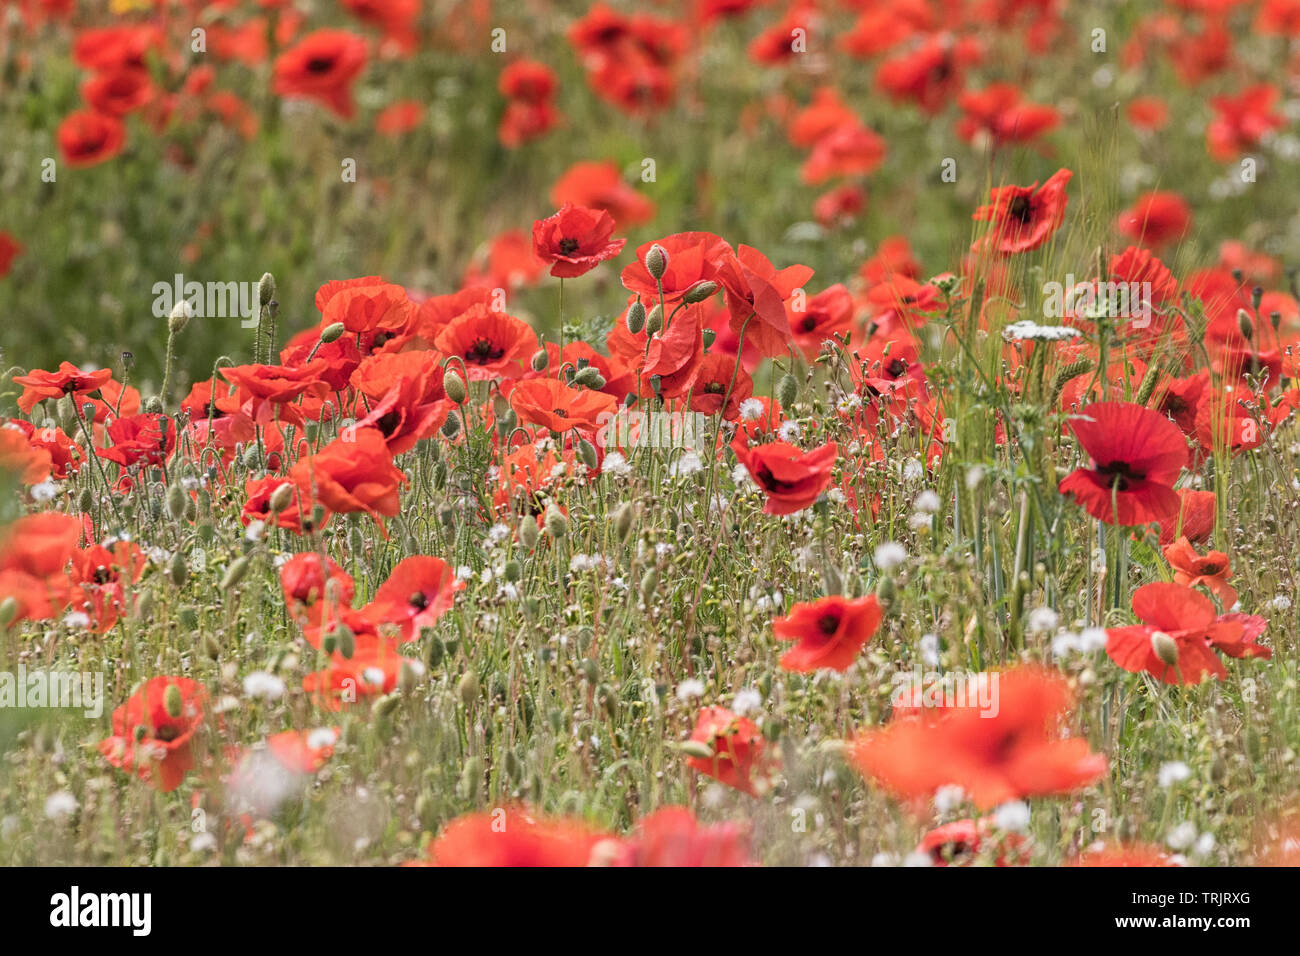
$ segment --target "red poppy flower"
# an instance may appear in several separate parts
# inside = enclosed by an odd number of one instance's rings
[[[756,724],[747,717],[739,716],[724,708],[715,706],[701,708],[690,741],[708,748],[712,756],[689,756],[686,761],[693,769],[737,790],[756,796],[770,786],[770,775],[774,768],[774,762],[766,752],[766,742]]]
[[[717,277],[723,287],[732,331],[739,337],[743,331],[746,344],[752,344],[762,356],[773,357],[785,354],[792,338],[786,302],[814,275],[812,268],[797,264],[779,270],[758,250],[741,244],[735,256],[728,256],[719,265]]]
[[[415,319],[416,307],[402,286],[367,277],[363,279],[351,280],[345,285],[337,286],[329,291],[322,306],[322,328],[338,322],[343,323],[345,330],[352,335],[372,336],[385,332],[391,336],[404,331]],[[372,343],[371,348],[378,348],[384,342]]]
[[[1074,867],[1172,867],[1180,865],[1166,852],[1160,847],[1146,844],[1123,844],[1118,846],[1089,849],[1070,861],[1068,865]]]
[[[363,39],[345,30],[321,29],[307,35],[278,58],[274,66],[273,91],[280,96],[310,98],[321,102],[342,118],[351,118],[355,113],[355,104],[352,98],[352,85],[365,66],[368,56],[366,43]]]
[[[467,266],[462,282],[466,287],[479,286],[490,290],[501,289],[508,291],[535,283],[546,270],[546,264],[537,258],[533,250],[531,239],[523,230],[513,229],[498,234],[487,244],[485,252],[481,249]]]
[[[503,312],[489,310],[486,306],[476,303],[444,325],[435,333],[434,346],[444,356],[458,356],[463,359],[468,376],[471,381],[521,377],[537,346],[537,335],[528,324]]]
[[[294,402],[301,396],[322,399],[327,393],[327,386],[320,379],[323,363],[314,363],[300,367],[269,365],[252,365],[223,367],[219,371],[226,380],[238,388],[240,408],[258,425],[267,425],[274,421],[301,427],[304,422],[302,411]]]
[[[814,217],[820,224],[828,228],[849,223],[866,210],[867,196],[862,187],[852,184],[846,184],[832,189],[822,195],[815,200],[812,208]]]
[[[52,469],[52,460],[49,452],[32,444],[21,429],[7,425],[0,426],[0,474],[16,477],[21,484],[32,485],[42,482],[50,477]]]
[[[1257,84],[1245,90],[1239,96],[1218,96],[1211,98],[1210,102],[1215,111],[1215,116],[1206,129],[1208,151],[1214,159],[1223,162],[1231,162],[1244,152],[1257,146],[1265,136],[1285,126],[1286,118],[1274,109],[1281,95],[1278,87],[1268,84]]]
[[[914,102],[927,113],[937,113],[951,102],[963,86],[966,68],[983,58],[982,48],[976,40],[968,38],[954,39],[951,35],[935,33],[914,49],[884,62],[877,68],[875,85],[896,102]]]
[[[1017,833],[1002,834],[998,839],[992,819],[987,817],[979,820],[966,819],[939,826],[926,833],[916,851],[927,856],[933,866],[967,866],[977,862],[983,850],[987,854],[986,843],[994,842],[993,851],[997,854],[993,865],[1000,866],[1020,865],[1028,862],[1029,856],[1025,838]]]
[[[26,375],[15,376],[13,382],[25,388],[18,400],[18,406],[25,413],[29,414],[38,402],[52,398],[56,399],[65,395],[78,396],[97,390],[111,379],[113,373],[108,368],[85,372],[68,362],[62,362],[58,370],[51,372],[37,369]]]
[[[245,483],[245,502],[239,517],[242,524],[247,525],[256,520],[267,522],[274,520],[275,526],[302,535],[318,528],[312,517],[313,504],[306,491],[287,478],[279,475],[272,474],[256,479],[248,479]],[[287,506],[272,514],[271,499],[282,485],[290,485],[293,489]],[[325,509],[318,526],[323,528],[330,518],[329,510]]]
[[[452,605],[455,593],[464,588],[464,582],[459,580],[450,566],[440,558],[418,555],[405,558],[395,566],[372,600],[360,613],[375,622],[399,625],[402,641],[413,641],[419,638],[421,629],[432,626]]]
[[[841,337],[850,330],[854,313],[854,304],[852,295],[844,285],[838,283],[807,299],[802,310],[797,312],[787,305],[787,314],[795,343],[808,361],[815,359],[826,340]]]
[[[526,59],[520,59],[509,64],[501,71],[498,81],[498,89],[505,98],[536,104],[548,101],[554,96],[558,86],[558,80],[553,70],[544,63]]]
[[[645,243],[637,248],[634,261],[623,269],[620,277],[624,287],[648,305],[657,303],[661,283],[665,305],[678,302],[690,290],[702,282],[716,279],[720,262],[734,253],[731,246],[719,236],[705,232],[685,232],[667,236],[655,241]],[[667,254],[667,266],[658,283],[649,273],[644,264],[647,253],[657,243]]]
[[[554,378],[534,378],[515,383],[509,392],[510,403],[518,415],[521,424],[537,425],[556,433],[561,433],[576,429],[581,432],[592,433],[609,417],[613,416],[618,406],[615,398],[601,391],[572,387]]]
[[[1120,233],[1136,242],[1155,247],[1183,237],[1190,229],[1192,217],[1190,207],[1180,194],[1173,192],[1150,192],[1138,197],[1134,204],[1119,215],[1116,227]]]
[[[800,170],[801,181],[810,185],[822,184],[831,179],[864,176],[873,172],[879,167],[887,152],[886,140],[856,120],[851,123],[840,126],[819,139]]]
[[[57,138],[65,163],[74,168],[92,166],[112,158],[123,148],[127,131],[120,119],[103,113],[85,110],[72,113],[65,118],[58,128]]]
[[[303,552],[293,555],[280,569],[280,580],[287,608],[296,618],[312,624],[319,624],[325,605],[350,606],[356,589],[352,577],[332,559],[314,552]]]
[[[1214,491],[1200,491],[1192,489],[1178,489],[1179,505],[1178,514],[1160,522],[1160,542],[1162,546],[1170,544],[1180,535],[1187,537],[1193,543],[1203,542],[1213,534],[1216,521],[1217,499]]]
[[[773,630],[779,640],[799,642],[783,656],[779,663],[787,670],[807,672],[825,668],[843,672],[855,662],[863,647],[880,626],[882,610],[874,594],[851,600],[839,595],[831,595],[813,602],[796,604],[787,616],[773,620]]]
[[[940,786],[959,785],[976,805],[983,809],[1026,797],[1067,793],[1092,784],[1107,773],[1106,757],[1091,752],[1085,739],[1063,736],[1058,729],[1073,704],[1067,680],[1059,674],[1028,665],[996,674],[996,711],[969,705],[926,710],[918,716],[895,719],[885,727],[860,733],[852,743],[851,759],[859,771],[896,795],[909,800],[928,800]]]
[[[753,391],[753,379],[743,367],[738,367],[736,357],[716,352],[707,352],[697,366],[688,406],[694,411],[709,415],[721,414],[723,420],[734,421],[739,418],[741,405],[752,397]]]
[[[808,453],[781,441],[747,448],[735,442],[732,448],[755,482],[766,494],[764,513],[776,515],[791,514],[811,505],[830,484],[838,447],[835,442],[829,442]]]
[[[155,92],[147,69],[126,68],[108,73],[99,73],[82,85],[82,96],[95,111],[112,116],[119,117],[144,107],[154,98]]]
[[[330,511],[339,513],[366,512],[382,524],[380,516],[394,517],[400,510],[399,486],[407,481],[403,472],[395,466],[383,435],[377,428],[365,427],[346,432],[315,454],[298,461],[288,475],[303,491],[304,499],[322,502]]]
[[[601,262],[619,254],[626,243],[626,239],[611,239],[616,222],[608,212],[581,207],[566,203],[558,212],[545,219],[535,221],[533,225],[533,249],[538,258],[552,264],[550,272],[553,277],[571,278],[584,275]]]
[[[1174,583],[1188,587],[1203,586],[1220,599],[1224,608],[1231,608],[1237,601],[1237,591],[1227,582],[1232,575],[1228,556],[1222,551],[1211,551],[1204,555],[1198,553],[1185,535],[1163,549],[1163,553],[1174,572]]]
[[[791,144],[797,147],[812,148],[822,139],[836,130],[857,123],[857,117],[851,108],[843,102],[842,95],[837,87],[823,86],[816,90],[810,104],[795,114],[788,126],[787,135]]]
[[[567,204],[608,212],[619,229],[625,229],[650,221],[655,216],[655,204],[632,188],[624,180],[613,162],[578,162],[571,166],[556,182],[550,191],[550,200],[557,208]]]
[[[1179,428],[1158,412],[1127,401],[1088,404],[1082,415],[1068,421],[1077,439],[1092,460],[1088,467],[1075,470],[1058,485],[1061,493],[1071,495],[1091,516],[1109,524],[1136,525],[1169,519],[1180,507],[1173,485],[1188,462],[1187,442]]]
[[[170,676],[158,676],[150,679],[112,714],[113,735],[100,742],[99,749],[111,765],[135,774],[164,792],[175,790],[195,763],[193,747],[195,735],[203,721],[207,695],[204,686],[189,678]]]
[[[464,815],[450,822],[429,847],[430,860],[434,866],[510,867],[585,867],[590,863],[594,850],[608,835],[581,822],[535,817],[522,808],[503,808],[489,812]]]
[[[992,249],[1006,256],[1039,248],[1047,242],[1063,222],[1067,201],[1066,186],[1073,174],[1069,169],[1060,169],[1040,186],[1036,181],[1031,187],[1005,186],[992,189],[992,203],[981,207],[971,216],[974,220],[992,222],[989,232],[972,246],[972,250]]]
[[[318,706],[331,711],[340,711],[367,698],[390,693],[396,688],[404,666],[416,669],[423,667],[418,661],[411,661],[396,652],[390,642],[354,628],[356,643],[355,651],[349,659],[336,650],[326,668],[303,676],[302,686]]]
[[[132,24],[102,28],[79,30],[73,48],[73,56],[78,65],[85,69],[97,72],[109,72],[124,68],[147,68],[147,58],[151,51],[162,51],[165,44],[165,38],[159,27],[152,24]]]
[[[166,415],[154,413],[143,413],[115,419],[108,427],[107,432],[111,443],[108,447],[96,449],[98,456],[115,462],[125,468],[140,465],[159,467],[165,465],[175,450],[177,433],[174,421]]]
[[[135,542],[117,541],[110,549],[96,544],[73,554],[71,576],[75,591],[79,587],[81,594],[80,608],[90,617],[97,633],[105,633],[115,624],[126,600],[125,587],[138,581],[147,564],[147,558]]]
[[[961,93],[960,104],[965,115],[957,124],[958,135],[969,142],[982,132],[988,135],[995,145],[1027,142],[1055,128],[1060,120],[1059,112],[1053,107],[1024,102],[1022,91],[1014,84],[996,83],[978,92],[970,91]]]
[[[733,867],[754,865],[749,850],[749,835],[745,827],[732,823],[706,825],[699,823],[688,808],[672,806],[661,808],[641,819],[632,835],[617,844],[617,853],[611,865],[638,867]]]
[[[550,102],[534,103],[516,100],[508,103],[502,115],[498,128],[498,139],[503,146],[514,149],[528,142],[542,137],[560,124],[561,114]]]
[[[420,125],[425,115],[425,105],[415,100],[403,100],[388,105],[375,119],[375,130],[383,135],[396,136],[409,132]]]
[[[1165,101],[1157,97],[1140,97],[1131,101],[1126,108],[1126,114],[1131,125],[1136,129],[1158,131],[1167,125],[1169,117],[1169,109]]]
[[[1108,629],[1107,653],[1118,666],[1132,672],[1147,672],[1170,684],[1199,684],[1206,672],[1220,679],[1227,677],[1226,669],[1214,651],[1218,650],[1232,657],[1271,657],[1271,649],[1255,644],[1266,624],[1262,618],[1241,614],[1218,615],[1211,601],[1195,590],[1175,583],[1153,582],[1135,590],[1132,600],[1133,611],[1144,624]]]
[[[9,233],[0,230],[0,278],[3,278],[9,274],[14,259],[23,253],[25,247],[20,243]]]

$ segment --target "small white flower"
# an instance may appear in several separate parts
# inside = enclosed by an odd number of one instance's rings
[[[1205,856],[1212,852],[1216,845],[1216,839],[1212,833],[1207,832],[1200,835],[1193,849],[1193,853],[1198,856]]]
[[[44,813],[47,819],[58,820],[71,815],[77,811],[79,804],[75,797],[69,791],[59,791],[50,795],[46,800],[44,806]]]
[[[609,451],[605,456],[602,465],[602,472],[614,475],[618,477],[625,477],[632,473],[632,469],[626,458],[620,451]]]
[[[30,490],[33,500],[39,503],[44,503],[50,501],[57,495],[58,487],[56,483],[52,480],[47,480],[31,486]]]
[[[307,736],[306,741],[308,748],[315,750],[334,745],[337,742],[339,734],[335,729],[327,727],[323,727],[312,730]]]
[[[368,684],[378,687],[382,686],[385,680],[385,675],[383,669],[378,667],[368,667],[362,673],[362,678]]]
[[[264,521],[258,519],[250,522],[246,529],[244,537],[248,542],[257,542],[264,536],[266,525]]]
[[[1050,608],[1044,607],[1039,607],[1031,611],[1028,620],[1028,628],[1031,633],[1048,633],[1054,631],[1057,627],[1059,618],[1056,612]]]
[[[703,463],[697,454],[692,451],[686,451],[674,462],[670,470],[670,474],[675,477],[693,475],[703,470]]]
[[[1081,333],[1076,329],[1064,326],[1052,326],[1040,325],[1028,320],[1022,320],[1009,325],[1002,331],[1003,338],[1008,341],[1034,340],[1055,341],[1069,340],[1078,337]]]
[[[974,491],[982,484],[985,474],[985,468],[980,465],[974,465],[967,469],[965,477],[965,483],[968,490]]]
[[[1158,773],[1158,782],[1160,787],[1167,788],[1186,780],[1191,776],[1191,771],[1187,764],[1179,761],[1161,763]]]
[[[1292,604],[1291,599],[1285,595],[1279,594],[1272,599],[1270,603],[1271,607],[1275,610],[1282,611],[1288,610]]]
[[[922,512],[917,512],[909,516],[908,523],[910,528],[914,531],[930,530],[933,525],[933,515]]]
[[[1059,659],[1067,657],[1081,649],[1079,636],[1071,632],[1065,631],[1054,636],[1051,643],[1051,649],[1054,657]]]
[[[762,694],[755,688],[746,688],[735,695],[732,708],[733,712],[740,716],[744,716],[758,710],[762,705]]]
[[[86,613],[79,611],[71,611],[63,617],[63,624],[71,629],[84,629],[89,627],[91,623],[91,618]]]
[[[467,581],[474,576],[473,569],[467,565],[460,565],[456,571],[456,575],[459,580]]]
[[[764,410],[763,403],[759,400],[755,398],[749,398],[739,404],[739,411],[741,419],[745,421],[755,421],[762,415]]]
[[[879,545],[874,552],[874,562],[879,569],[886,572],[892,570],[900,565],[906,560],[907,552],[903,546],[895,542],[886,542]]]
[[[778,435],[781,440],[790,443],[795,442],[802,435],[802,430],[798,423],[792,420],[787,420],[780,425],[778,429]]]
[[[924,467],[920,461],[913,458],[909,458],[904,462],[902,472],[903,478],[908,481],[915,481],[920,479],[924,474]]]
[[[1023,832],[1027,829],[1030,822],[1030,808],[1028,804],[1022,801],[1014,801],[999,806],[994,813],[994,823],[1000,829],[1007,832]]]
[[[966,799],[966,794],[963,788],[957,785],[945,785],[938,788],[934,795],[934,804],[937,811],[941,814],[945,814],[959,807]]]
[[[1196,826],[1191,821],[1185,821],[1170,831],[1166,838],[1166,842],[1172,849],[1181,851],[1187,849],[1196,840],[1198,833]]]
[[[197,834],[190,840],[189,847],[192,852],[207,852],[216,848],[217,844],[216,838],[213,834],[206,832],[202,832]]]
[[[688,679],[683,681],[678,685],[676,693],[677,698],[682,701],[688,701],[694,698],[700,697],[704,694],[705,687],[702,681],[698,679]]]
[[[1105,629],[1096,627],[1083,629],[1079,636],[1079,650],[1084,653],[1092,653],[1105,648],[1107,643],[1107,633]]]
[[[286,686],[283,680],[265,671],[255,671],[248,674],[243,680],[243,689],[246,696],[257,699],[272,701],[280,699],[286,691]]]
[[[490,544],[498,544],[510,537],[512,529],[507,525],[498,521],[488,529],[487,535],[487,539]]]
[[[941,501],[937,493],[931,490],[926,490],[918,494],[913,505],[918,512],[932,513],[937,513],[941,507]]]
[[[939,663],[939,639],[937,635],[932,633],[924,634],[920,639],[919,644],[920,653],[925,664],[930,667],[937,667]]]

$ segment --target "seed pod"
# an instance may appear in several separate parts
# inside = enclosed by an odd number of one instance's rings
[[[435,831],[438,822],[435,802],[431,794],[427,791],[423,791],[416,800],[415,807],[415,812],[422,828],[428,832]]]
[[[250,562],[248,556],[240,556],[230,564],[220,582],[220,590],[228,591],[244,578],[248,570]]]
[[[429,638],[425,659],[426,665],[431,669],[438,667],[444,658],[444,653],[445,649],[442,641],[436,638]]]
[[[507,750],[504,755],[503,764],[503,770],[508,779],[514,781],[520,779],[522,771],[522,766],[518,758],[513,751]]]
[[[701,330],[701,336],[703,345],[706,350],[712,346],[716,338],[716,331],[710,328],[705,328]]]
[[[178,587],[183,587],[188,581],[189,573],[187,564],[183,555],[178,551],[173,556],[169,564],[169,576],[172,582]]]
[[[204,654],[210,659],[214,661],[218,659],[221,653],[221,645],[212,634],[205,634],[201,641],[201,646]]]
[[[467,391],[465,383],[458,373],[452,369],[444,374],[443,385],[444,391],[449,399],[458,406],[463,404],[467,397]]]
[[[781,379],[778,385],[777,392],[778,400],[783,408],[790,408],[796,400],[798,388],[798,383],[792,373],[786,373]]]
[[[598,666],[591,658],[585,658],[580,662],[579,667],[586,682],[593,685],[597,682],[599,675]]]
[[[193,314],[193,307],[188,300],[182,299],[172,309],[168,318],[168,329],[170,334],[176,334],[182,331]]]
[[[645,326],[647,314],[645,308],[638,300],[629,307],[627,314],[627,327],[632,334],[638,334]]]
[[[138,621],[149,619],[153,610],[154,598],[154,592],[151,590],[146,590],[139,593],[136,598],[133,613],[133,618]]]
[[[342,322],[335,322],[326,327],[321,333],[319,337],[320,344],[330,344],[338,340],[346,330],[346,325]]]
[[[400,693],[392,693],[379,697],[374,706],[374,715],[382,719],[391,715],[401,701],[401,697]]]

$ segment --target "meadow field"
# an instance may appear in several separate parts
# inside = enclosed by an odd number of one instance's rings
[[[468,0],[6,0],[0,15],[0,857],[5,865],[1262,866],[1300,861],[1300,286],[1300,0],[674,0],[659,4]]]

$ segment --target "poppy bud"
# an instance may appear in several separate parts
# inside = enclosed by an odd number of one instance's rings
[[[463,706],[469,708],[479,696],[480,690],[480,683],[475,671],[469,670],[462,676],[457,685],[457,692]]]
[[[337,649],[339,654],[345,659],[351,659],[355,652],[355,635],[351,628],[341,622],[336,628]]]
[[[668,253],[660,244],[654,243],[644,257],[644,264],[647,271],[656,281],[661,279],[665,272],[668,264]]]
[[[183,515],[187,498],[183,490],[179,484],[174,483],[167,489],[166,502],[167,510],[170,516],[175,520],[179,520]]]
[[[477,795],[484,771],[484,764],[481,757],[474,756],[467,759],[457,788],[460,795],[466,799]]]
[[[882,576],[878,583],[875,594],[884,609],[888,610],[894,602],[897,596],[896,587],[892,577],[888,576]]]
[[[777,398],[783,408],[788,408],[792,406],[797,396],[798,384],[794,376],[790,373],[786,373],[779,382],[777,390]]]
[[[1157,631],[1151,635],[1151,645],[1153,652],[1160,661],[1170,667],[1177,667],[1179,658],[1179,649],[1175,640],[1167,634],[1161,631]]]
[[[561,539],[567,534],[568,526],[568,519],[557,505],[552,503],[547,506],[545,513],[544,520],[547,533],[554,539]]]
[[[82,513],[87,513],[91,511],[94,505],[94,496],[89,487],[82,489],[80,494],[78,503],[79,509]]]
[[[269,499],[269,507],[272,512],[279,514],[286,510],[292,502],[294,496],[295,488],[292,483],[287,482],[277,487]]]
[[[631,502],[624,502],[616,511],[614,517],[614,526],[618,539],[621,543],[626,540],[630,532],[635,515],[635,509]]]
[[[656,593],[659,580],[659,576],[657,568],[651,566],[642,577],[640,583],[640,594],[643,601],[648,604]]]
[[[221,652],[221,644],[210,634],[204,634],[201,644],[204,653],[210,660],[217,660]]]
[[[1280,311],[1275,310],[1270,312],[1269,317],[1270,323],[1274,331],[1277,332],[1279,328],[1281,320],[1281,315]]]
[[[333,629],[323,634],[321,638],[321,650],[325,653],[331,655],[336,651],[338,643],[337,631]]]
[[[687,304],[696,304],[704,301],[713,295],[718,290],[718,284],[710,280],[701,280],[690,287],[683,296],[683,301]]]
[[[168,320],[168,329],[171,334],[179,333],[187,324],[193,313],[193,308],[188,300],[182,299],[171,310]]]
[[[340,322],[335,322],[325,328],[318,337],[321,344],[328,344],[332,343],[340,338],[346,330],[344,323]]]
[[[462,405],[467,397],[466,385],[458,373],[454,371],[448,371],[445,375],[443,381],[443,387],[447,397],[457,405]]]
[[[19,603],[16,597],[11,595],[5,598],[0,604],[0,628],[7,628],[13,621],[16,617],[19,609]]]
[[[183,587],[188,580],[189,573],[187,565],[183,555],[179,551],[173,555],[169,565],[169,575],[172,582],[178,587]]]
[[[1257,312],[1262,301],[1263,290],[1261,286],[1256,286],[1252,288],[1251,297],[1252,308]]]
[[[1238,324],[1241,335],[1247,340],[1251,339],[1254,329],[1254,324],[1250,314],[1243,309],[1239,309],[1237,313]]]
[[[658,333],[662,329],[664,322],[664,315],[662,307],[658,304],[655,304],[648,314],[645,325],[646,329],[648,335],[653,335]]]
[[[631,333],[636,334],[640,332],[645,325],[646,321],[646,310],[639,300],[629,307],[627,314],[627,327]]]
[[[453,413],[448,416],[441,429],[442,434],[450,440],[455,438],[460,430],[460,420],[459,416]]]
[[[584,463],[590,469],[595,469],[599,463],[599,461],[595,447],[590,442],[585,439],[580,439],[578,443],[578,452]]]
[[[373,716],[378,719],[382,719],[388,717],[395,709],[400,702],[402,696],[398,693],[390,693],[379,698],[375,703]]]
[[[600,390],[606,383],[604,378],[595,367],[589,366],[582,369],[574,376],[573,385],[583,387],[593,390]]]
[[[518,531],[519,537],[521,542],[527,550],[532,550],[536,546],[540,534],[540,530],[536,521],[533,517],[526,515],[522,519]]]
[[[150,589],[139,594],[135,602],[133,617],[136,621],[146,620],[151,616],[154,600],[154,592]]]
[[[506,581],[512,583],[519,581],[522,575],[522,569],[520,564],[516,559],[511,559],[506,562],[503,570]]]
[[[259,302],[262,307],[268,306],[276,296],[276,284],[272,275],[268,271],[260,279],[258,288],[259,298]]]
[[[174,684],[169,684],[166,689],[164,695],[164,707],[168,716],[174,719],[181,717],[183,712],[183,699],[181,691],[178,685]]]
[[[249,557],[241,556],[230,564],[222,578],[219,586],[222,591],[228,590],[241,581],[247,572],[249,565]]]
[[[549,365],[549,354],[544,347],[535,352],[531,359],[530,364],[534,371],[541,372],[545,370]]]
[[[688,756],[700,759],[708,760],[712,760],[715,755],[711,747],[700,741],[688,740],[679,744],[679,749]]]

